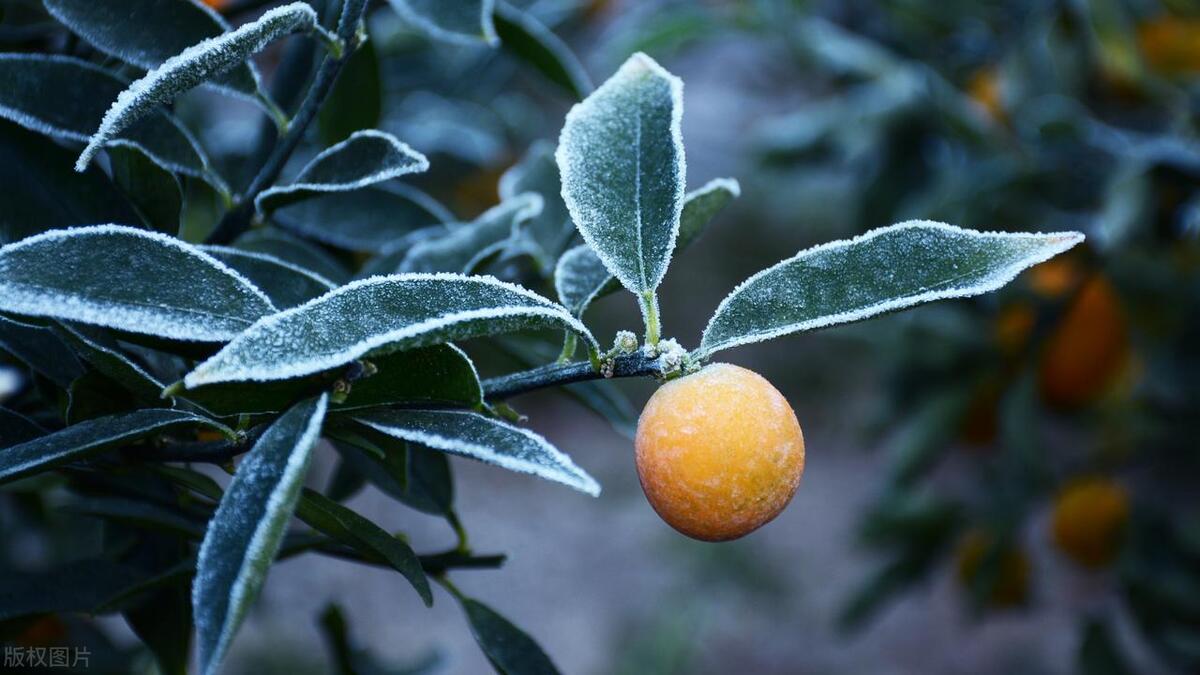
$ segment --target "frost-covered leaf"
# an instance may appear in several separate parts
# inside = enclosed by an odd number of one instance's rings
[[[533,432],[474,412],[453,410],[379,410],[354,415],[357,421],[381,433],[446,452],[476,459],[514,471],[530,474],[566,485],[593,496],[599,495],[600,487],[594,479],[576,465],[570,458]]]
[[[143,153],[127,147],[111,147],[107,150],[113,181],[137,211],[145,225],[155,231],[175,237],[180,234],[184,201],[182,185],[176,175],[158,165]]]
[[[58,327],[59,334],[75,348],[76,352],[94,368],[112,381],[117,383],[143,401],[153,401],[159,399],[164,385],[153,375],[123,352],[117,342],[107,331],[92,326],[62,322]]]
[[[0,311],[86,323],[139,334],[184,341],[215,342],[227,341],[261,317],[276,310],[265,295],[239,274],[199,249],[167,236],[115,224],[47,232],[0,248]]]
[[[180,426],[199,426],[214,429],[232,438],[234,432],[223,425],[193,413],[167,409],[144,409],[129,413],[85,421],[55,432],[0,451],[0,484],[59,466],[66,463],[90,457],[100,452]]]
[[[49,230],[106,222],[138,223],[139,216],[99,167],[92,167],[82,174],[72,171],[73,153],[13,124],[0,120],[0,181],[6,195],[20,195],[20,198],[0,198],[0,246]]]
[[[0,54],[0,115],[34,131],[57,138],[86,142],[98,126],[110,102],[115,100],[128,83],[99,66],[73,57],[37,54]],[[208,160],[191,135],[178,121],[161,110],[156,110],[109,141],[107,145],[131,147],[141,152],[166,170],[202,177],[208,171]]]
[[[313,272],[269,254],[246,251],[236,248],[217,246],[202,246],[202,250],[244,276],[267,296],[277,308],[284,309],[298,305],[321,295],[336,287],[334,283]]]
[[[61,387],[66,387],[84,372],[84,368],[70,348],[48,327],[29,324],[0,315],[0,351],[5,351],[37,372]]]
[[[260,320],[185,377],[188,388],[220,382],[280,380],[303,376],[346,364],[377,349],[400,350],[480,336],[530,329],[550,328],[572,330],[596,344],[588,330],[559,305],[521,287],[488,277],[470,277],[443,273],[375,277],[350,283],[310,302]]]
[[[481,41],[493,46],[499,43],[493,20],[495,0],[460,0],[449,2],[442,0],[389,0],[390,4],[405,21],[432,38],[460,44],[477,44]]]
[[[373,522],[354,511],[312,490],[304,489],[296,506],[296,516],[315,529],[376,560],[387,564],[400,573],[412,584],[427,606],[431,606],[433,601],[431,589],[418,557],[407,543],[385,531]]]
[[[240,250],[268,254],[310,271],[339,285],[349,280],[350,274],[340,262],[322,249],[277,228],[265,227],[251,229],[235,241],[233,246]]]
[[[509,246],[519,235],[520,229],[525,223],[539,214],[543,207],[543,200],[538,194],[527,193],[506,201],[488,210],[471,222],[453,226],[445,236],[424,239],[411,246],[396,271],[401,273],[416,272],[451,272],[470,273],[476,270],[482,261]]]
[[[472,598],[459,596],[459,600],[468,619],[473,636],[497,672],[506,675],[556,675],[560,672],[538,644],[526,633],[486,605]]]
[[[496,31],[502,46],[539,71],[548,79],[561,87],[577,100],[589,95],[593,88],[591,81],[579,60],[564,42],[530,13],[499,0],[494,15]]]
[[[21,414],[4,407],[0,406],[0,449],[6,448],[35,439],[46,434],[46,431],[33,421]]]
[[[390,186],[368,188],[348,193],[342,192],[317,195],[278,209],[272,213],[271,219],[281,227],[306,238],[347,250],[374,253],[379,252],[398,239],[412,232],[435,224],[452,222],[456,219],[446,208],[424,192],[403,184],[395,184]]]
[[[431,515],[452,519],[454,494],[453,478],[447,454],[377,433],[367,427],[358,424],[356,428],[375,434],[368,443],[377,446],[386,446],[387,450],[381,454],[359,447],[365,440],[358,436],[354,442],[335,440],[334,445],[347,463],[386,494],[415,509]]]
[[[426,171],[430,165],[426,157],[389,134],[375,130],[362,130],[354,133],[346,140],[323,151],[312,160],[289,185],[273,187],[261,193],[255,200],[256,208],[261,214],[316,193],[344,192],[357,190],[404,175]]]
[[[101,148],[133,123],[157,110],[158,106],[173,101],[176,97],[219,74],[242,64],[251,56],[276,39],[295,32],[315,30],[319,26],[316,12],[303,1],[268,10],[258,19],[229,32],[199,42],[170,58],[125,89],[114,101],[76,163],[76,170],[82,171]]]
[[[581,317],[593,301],[618,290],[620,286],[588,244],[582,244],[566,252],[560,260],[555,272],[556,290],[560,299],[577,317]],[[679,253],[696,240],[714,216],[740,194],[740,186],[736,180],[727,177],[713,180],[686,196],[680,219],[680,228],[675,250]]]
[[[343,409],[402,404],[408,405],[437,403],[473,407],[483,404],[483,393],[478,374],[473,363],[461,349],[452,344],[440,344],[427,347],[397,352],[369,359],[378,372],[368,377],[355,382],[346,400],[334,408]]]
[[[681,132],[682,82],[643,53],[632,56],[610,79],[568,113],[559,141],[556,156],[562,179],[564,200],[579,232],[621,284],[640,297],[655,290],[662,280],[675,246],[684,196],[685,163]]]
[[[199,670],[204,675],[216,673],[246,613],[256,599],[281,543],[301,490],[313,448],[318,441],[327,406],[327,394],[297,405],[273,423],[241,462],[209,525],[198,555],[196,576],[193,585],[193,608],[196,626]]]
[[[202,1],[192,0],[42,0],[48,11],[69,29],[100,51],[146,70],[150,70],[201,41],[219,36],[230,29],[228,23]],[[212,84],[234,95],[253,100],[261,96],[259,76],[253,64],[247,62],[214,79]]]
[[[994,290],[1011,281],[1021,271],[1081,243],[1083,235],[1072,232],[1042,234],[978,232],[929,221],[911,221],[872,231],[850,240],[837,241],[808,249],[747,279],[722,301],[705,330],[697,354],[703,359],[722,349],[757,342],[792,333],[861,320],[883,313],[935,300],[973,296]]]
[[[499,192],[502,200],[510,200],[521,194],[531,192],[538,194],[543,198],[543,210],[526,226],[527,237],[538,247],[537,258],[547,273],[574,234],[575,229],[562,198],[558,167],[554,157],[554,145],[546,141],[538,141],[531,145],[522,159],[502,175],[499,182]]]

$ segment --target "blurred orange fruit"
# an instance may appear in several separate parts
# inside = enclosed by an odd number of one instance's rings
[[[1006,113],[1003,102],[1003,95],[999,68],[992,66],[987,66],[976,71],[968,80],[966,89],[968,97],[983,109],[992,120],[1002,123],[1006,118]]]
[[[1154,71],[1164,75],[1185,75],[1200,72],[1200,19],[1164,15],[1142,23],[1137,29],[1137,42],[1148,66]]]
[[[712,364],[698,372],[664,384],[650,399],[640,417],[636,437],[636,463],[641,484],[652,507],[667,523],[685,535],[704,541],[721,541],[740,538],[772,520],[786,507],[796,490],[804,468],[805,446],[801,428],[787,399],[766,380],[750,370],[727,364]]]
[[[229,4],[230,0],[202,0],[202,2],[212,8],[219,11],[225,8]]]
[[[996,608],[1004,608],[1022,605],[1027,601],[1031,566],[1028,556],[1018,547],[1009,547],[1001,551],[995,578],[987,598],[987,605]],[[984,562],[996,545],[994,535],[978,528],[973,528],[964,535],[956,550],[955,563],[958,579],[963,586],[969,588],[975,584]]]
[[[27,647],[42,647],[61,643],[67,634],[67,627],[57,615],[47,615],[36,619],[25,627],[19,634],[14,637],[14,642],[19,645]]]
[[[1119,553],[1124,531],[1129,519],[1129,498],[1126,489],[1111,479],[1101,477],[1088,477],[1068,483],[1055,498],[1052,515],[1052,538],[1059,551],[1083,567],[1098,568],[1109,564]]]
[[[1044,400],[1053,406],[1065,409],[1077,408],[1095,400],[1116,380],[1129,361],[1130,349],[1125,315],[1114,288],[1103,276],[1095,275],[1085,282],[1045,344],[1039,367],[1039,384]]]
[[[1084,272],[1081,266],[1073,257],[1058,257],[1034,266],[1028,273],[1028,282],[1031,289],[1038,295],[1048,300],[1054,300],[1063,298],[1081,282]]]
[[[1036,321],[1036,311],[1031,305],[1022,303],[1005,306],[997,314],[994,325],[994,332],[996,343],[1002,352],[1008,355],[1014,354],[1024,348],[1032,334]]]

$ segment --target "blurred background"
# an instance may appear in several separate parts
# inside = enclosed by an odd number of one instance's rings
[[[530,478],[455,459],[457,505],[475,550],[510,554],[503,570],[459,573],[456,582],[532,634],[565,673],[1200,673],[1200,143],[1200,4],[1186,0],[828,1],[527,0],[515,3],[567,43],[594,82],[602,82],[634,51],[645,51],[685,80],[683,128],[690,190],[716,177],[737,177],[743,193],[673,265],[661,294],[666,333],[690,348],[721,298],[743,278],[808,246],[909,219],[932,219],[983,230],[1085,231],[1088,244],[1026,273],[999,293],[734,350],[724,358],[760,372],[788,396],[806,433],[807,467],[796,499],[776,521],[739,542],[715,545],[689,541],[661,522],[645,502],[634,471],[630,431],[653,383],[617,382],[621,397],[578,391],[586,406],[554,391],[518,398],[512,405],[606,487],[597,501]],[[465,221],[499,202],[498,179],[540,139],[555,141],[573,95],[505,49],[429,42],[383,6],[370,14],[370,47],[356,56],[315,132],[327,146],[359,127],[383,127],[431,157],[431,172],[411,181]],[[395,672],[481,673],[490,670],[456,608],[443,596],[427,611],[401,578],[383,571],[307,555],[278,565],[231,653],[231,673],[321,673],[322,613],[336,602],[355,642]],[[244,185],[262,156],[256,140],[266,120],[253,105],[197,90],[178,109],[235,185]],[[404,509],[370,486],[347,502],[386,527],[405,531],[422,550],[455,543],[443,521]],[[46,19],[38,2],[4,0],[0,36],[10,51],[66,38],[35,30]],[[22,528],[22,506],[4,501],[0,513],[9,563],[49,556],[61,545]],[[598,303],[587,319],[600,339],[641,324],[633,298],[619,293]],[[196,180],[187,186],[186,227],[202,233],[214,223],[216,197]],[[485,376],[512,369],[538,344],[472,350]],[[268,80],[296,77],[298,38],[269,50],[259,62]],[[119,651],[132,637],[119,618],[85,622]],[[264,3],[212,0],[235,23],[254,17]],[[310,483],[322,487],[334,473],[338,454],[324,447]],[[18,388],[22,370],[0,366],[0,392]],[[352,266],[355,254],[329,248],[317,252]]]

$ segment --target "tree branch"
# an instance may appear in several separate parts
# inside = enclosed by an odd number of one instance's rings
[[[486,380],[482,383],[486,400],[500,400],[539,389],[592,380],[622,377],[657,376],[661,371],[657,360],[649,358],[639,352],[633,354],[617,357],[613,360],[611,371],[607,374],[597,370],[588,362],[557,363]]]

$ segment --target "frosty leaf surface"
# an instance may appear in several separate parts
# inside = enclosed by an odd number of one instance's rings
[[[42,0],[47,10],[60,22],[101,52],[147,70],[155,68],[173,56],[206,39],[216,37],[229,30],[230,26],[221,16],[202,2],[195,0]],[[259,74],[253,64],[246,62],[214,80],[212,85],[240,97],[251,99],[261,95]]]
[[[0,314],[0,351],[6,352],[33,370],[65,389],[77,378],[84,373],[84,368],[68,345],[54,333],[51,328],[26,323]]]
[[[306,166],[290,185],[273,187],[261,193],[255,201],[256,209],[261,213],[301,199],[310,194],[353,191],[408,174],[422,172],[430,167],[427,158],[390,134],[374,130],[362,130],[354,133],[346,140],[323,151]]]
[[[378,349],[399,350],[500,333],[547,328],[573,330],[595,345],[593,336],[562,307],[524,288],[488,277],[438,273],[375,277],[350,283],[305,304],[262,319],[186,376],[185,385],[190,388],[212,383],[238,381],[269,381],[298,377],[338,367]]]
[[[313,448],[318,441],[327,406],[327,395],[299,403],[274,422],[259,439],[238,467],[209,524],[199,551],[192,595],[196,629],[199,670],[205,675],[216,673],[238,629],[262,587],[269,568],[278,551],[301,490]]]
[[[643,53],[633,55],[610,79],[568,113],[556,153],[563,186],[562,194],[570,215],[583,237],[622,285],[639,296],[655,290],[666,272],[678,233],[685,188],[685,162],[681,131],[682,82]]]
[[[332,282],[309,270],[269,254],[246,251],[235,248],[219,246],[202,246],[202,250],[244,276],[267,296],[277,308],[284,309],[296,306],[332,290],[336,285]]]
[[[859,320],[930,301],[978,295],[1002,287],[1023,270],[1067,250],[1083,240],[1083,234],[1072,232],[1042,234],[978,232],[929,221],[911,221],[872,231],[850,240],[835,241],[802,252],[745,280],[722,301],[705,330],[697,354],[703,359],[721,350],[785,335]]]
[[[101,67],[86,61],[67,56],[28,54],[0,54],[0,115],[34,131],[58,138],[86,142],[103,118],[108,103],[116,99],[127,83]],[[202,176],[208,170],[208,160],[190,134],[176,119],[157,109],[108,143],[135,148],[165,169],[194,176]]]
[[[339,192],[317,195],[275,210],[271,217],[280,227],[310,239],[347,250],[372,253],[381,251],[390,243],[416,230],[440,223],[452,222],[456,219],[444,206],[422,191],[404,184],[396,184],[385,187],[370,187],[349,193]]]
[[[201,250],[168,236],[118,225],[102,225],[43,233],[0,248],[0,311],[72,321],[176,340],[204,342],[227,341],[261,317],[276,310],[267,297],[242,276]]]
[[[561,195],[561,183],[553,144],[546,141],[538,141],[531,145],[521,160],[502,175],[499,182],[499,192],[502,200],[512,199],[523,193],[533,192],[543,197],[543,210],[531,219],[525,231],[528,238],[536,245],[539,262],[548,272],[574,233],[574,227]]]
[[[580,318],[593,301],[618,290],[620,285],[588,244],[582,244],[566,252],[560,259],[555,272],[555,285],[560,301],[570,309],[575,316]],[[718,213],[741,193],[737,180],[721,177],[686,195],[681,215],[679,232],[675,251],[681,251],[694,242]]]
[[[406,22],[432,38],[448,42],[471,45],[481,42],[495,46],[498,42],[493,17],[496,0],[461,0],[450,2],[443,0],[388,0],[392,7]]]
[[[579,60],[567,45],[562,40],[530,13],[499,0],[494,17],[497,34],[503,47],[539,71],[549,80],[562,88],[577,100],[582,99],[592,92],[594,86]]]
[[[58,330],[65,340],[74,346],[76,352],[94,368],[104,375],[144,401],[153,401],[159,399],[164,385],[153,375],[123,352],[115,339],[105,330],[91,326],[64,322],[59,325]]]
[[[0,450],[0,484],[89,457],[106,450],[180,426],[201,426],[219,431],[231,438],[234,432],[223,425],[193,413],[167,409],[144,409],[138,411],[80,422],[57,432]]]
[[[308,270],[337,284],[345,283],[351,275],[340,262],[324,250],[279,228],[264,227],[252,229],[241,236],[234,242],[233,247],[241,250],[268,254]]]
[[[150,114],[159,106],[170,102],[180,95],[215,76],[241,64],[274,40],[292,33],[318,29],[317,13],[305,2],[295,2],[269,10],[258,19],[229,32],[202,40],[163,62],[120,93],[107,112],[76,163],[76,169],[82,171],[102,146],[136,121]]]
[[[597,497],[601,489],[594,479],[575,465],[570,458],[533,432],[474,412],[450,410],[381,410],[354,415],[357,421],[382,433],[431,448],[479,460],[514,471],[530,474],[574,488]]]
[[[427,238],[419,241],[409,248],[397,271],[402,273],[413,272],[451,272],[470,273],[484,257],[498,246],[516,239],[522,226],[540,213],[543,207],[543,200],[538,194],[528,193],[503,202],[485,212],[472,222],[455,226],[444,236]]]

